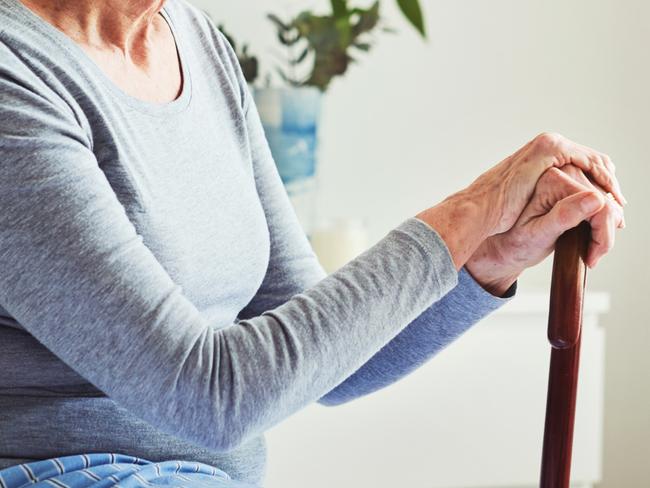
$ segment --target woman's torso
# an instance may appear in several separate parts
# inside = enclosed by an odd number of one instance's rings
[[[139,234],[169,274],[204,315],[218,324],[236,321],[238,312],[251,300],[262,281],[268,263],[269,237],[264,214],[256,191],[242,113],[241,88],[234,75],[232,63],[204,16],[180,0],[170,0],[164,10],[175,32],[184,73],[184,87],[178,99],[164,106],[143,102],[121,92],[74,43],[13,0],[0,0],[0,44],[6,44],[15,56],[8,65],[32,88],[72,110],[91,141],[98,163]],[[232,453],[216,454],[154,429],[115,404],[36,341],[4,309],[0,308],[0,469],[27,460],[90,452],[119,452],[152,460],[189,459],[216,466],[238,479],[258,482],[264,470],[264,441],[260,437]]]

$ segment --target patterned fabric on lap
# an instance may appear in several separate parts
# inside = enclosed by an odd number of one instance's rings
[[[67,456],[17,465],[0,471],[0,488],[110,488],[145,488],[154,486],[202,488],[256,488],[251,485],[233,480],[224,472],[214,467],[202,463],[183,461],[174,461],[154,462],[122,454],[103,453]]]

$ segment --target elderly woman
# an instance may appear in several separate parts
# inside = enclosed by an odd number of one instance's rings
[[[623,226],[623,198],[608,156],[552,133],[543,133],[446,200],[406,219],[371,248],[336,272],[326,277],[299,226],[273,162],[255,106],[230,46],[207,17],[183,0],[0,0],[0,371],[0,487],[11,488],[40,480],[59,487],[168,484],[184,486],[241,486],[262,483],[265,462],[264,431],[312,402],[334,406],[385,387],[417,368],[470,327],[513,296],[519,273],[548,256],[558,235],[586,219],[594,231],[586,264],[593,266],[613,245],[615,229]]]

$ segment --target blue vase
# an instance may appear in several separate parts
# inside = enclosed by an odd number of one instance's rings
[[[316,177],[317,161],[318,131],[322,101],[322,92],[314,87],[254,88],[255,100],[273,156],[281,178],[304,230],[309,235],[313,227],[315,218]]]

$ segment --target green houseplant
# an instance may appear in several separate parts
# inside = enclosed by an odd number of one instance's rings
[[[372,46],[369,35],[376,29],[381,27],[380,6],[380,0],[376,1],[366,8],[351,5],[349,0],[330,0],[331,11],[323,16],[309,11],[304,11],[288,21],[284,21],[274,14],[268,14],[268,19],[276,25],[278,39],[290,53],[287,59],[288,68],[278,68],[278,72],[284,81],[293,86],[314,86],[325,92],[333,78],[344,74],[351,63],[355,62],[357,54],[369,51]],[[397,4],[406,18],[422,37],[426,36],[422,13],[418,0],[397,0]],[[311,65],[307,75],[302,77],[296,73],[302,71],[296,68],[307,63]],[[386,27],[382,27],[383,31],[392,31]]]
[[[371,50],[373,43],[372,34],[378,31],[393,32],[384,23],[380,13],[381,0],[376,0],[368,7],[359,7],[350,0],[330,0],[330,11],[321,15],[306,9],[287,21],[274,14],[266,15],[275,27],[277,38],[285,49],[286,55],[283,65],[275,68],[284,86],[272,87],[269,83],[253,88],[256,104],[280,175],[305,232],[310,236],[315,219],[315,204],[318,133],[323,93],[327,91],[334,79],[343,75],[359,56]],[[246,45],[239,48],[232,37],[226,34],[237,55],[248,83],[253,87],[259,76],[259,64],[257,58],[250,54]],[[427,38],[419,0],[396,0],[397,5],[407,20],[422,38]]]

